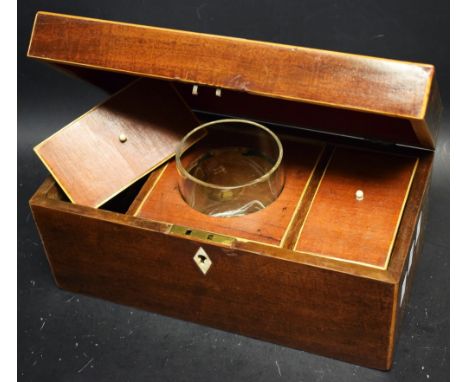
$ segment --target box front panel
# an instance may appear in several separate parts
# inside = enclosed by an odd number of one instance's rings
[[[31,204],[57,284],[65,289],[91,295],[254,337],[376,368],[389,368],[390,333],[394,285],[305,265],[268,256],[188,240],[134,225],[132,221],[147,224],[139,219],[127,217],[122,220],[118,214],[94,210],[59,202],[60,208],[50,207],[50,202]],[[209,258],[212,266],[204,275],[193,258],[201,246]]]

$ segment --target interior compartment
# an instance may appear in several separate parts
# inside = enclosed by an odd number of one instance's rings
[[[149,177],[155,172],[153,172],[145,176],[117,195],[101,206],[99,209],[114,212],[121,214],[126,214],[129,209],[147,182]],[[55,182],[46,193],[47,199],[57,200],[70,203],[72,202],[70,200],[59,185]]]
[[[419,161],[415,156],[400,155],[347,147],[336,147],[322,176],[320,183],[299,233],[294,249],[298,251],[360,263],[386,269],[410,187]]]
[[[382,137],[390,138],[393,133],[413,131],[404,124],[410,123],[402,119],[349,111],[344,111],[233,92],[223,92],[221,97],[208,93],[209,88],[200,90],[198,95],[188,94],[188,84],[175,86],[182,92],[183,102],[175,100],[173,86],[165,81],[144,79],[128,87],[80,119],[76,129],[83,131],[112,115],[114,133],[125,125],[134,125],[139,131],[157,130],[157,134],[145,132],[144,141],[157,139],[156,146],[163,149],[158,155],[167,158],[173,154],[168,151],[187,128],[183,122],[206,121],[223,117],[220,112],[236,117],[244,117],[262,122],[268,120],[274,123],[266,125],[279,135],[284,147],[285,186],[279,198],[264,210],[240,217],[218,218],[207,216],[189,207],[178,192],[176,163],[171,160],[106,202],[101,208],[158,222],[173,227],[167,232],[211,239],[215,236],[230,243],[234,240],[250,242],[386,269],[414,173],[416,169],[419,150],[399,148],[365,140],[361,136],[349,136],[340,133],[349,129],[350,135],[360,132],[371,132],[371,126]],[[166,119],[164,124],[152,115],[164,111],[163,115],[182,114],[182,120]],[[143,145],[132,147],[132,155],[138,161]],[[356,201],[355,192],[360,189],[364,190],[365,198],[362,202]],[[340,130],[331,128],[333,135],[322,132],[320,127],[341,126]],[[67,196],[57,189],[54,196],[66,201]],[[188,118],[191,106],[198,110]],[[407,143],[414,143],[410,135],[406,135]],[[110,133],[100,130],[101,136],[108,137]],[[156,97],[159,101],[155,109],[152,103]],[[397,154],[393,151],[405,151],[405,155]],[[355,129],[361,125],[363,130]]]
[[[178,190],[178,174],[174,159],[155,176],[150,179],[151,185],[139,202],[132,206],[133,214],[136,216],[157,221],[228,236],[243,240],[248,240],[280,247],[285,240],[291,222],[295,214],[300,207],[303,195],[311,179],[324,148],[324,144],[318,142],[307,140],[300,141],[291,137],[281,136],[284,152],[283,164],[285,173],[285,182],[283,190],[277,200],[262,210],[243,216],[226,218],[209,216],[195,210],[186,204]]]
[[[284,163],[286,180],[284,190],[278,199],[264,210],[240,217],[220,218],[207,216],[189,207],[180,195],[177,184],[178,175],[174,160],[151,176],[128,211],[131,215],[180,227],[179,233],[191,235],[194,230],[222,235],[238,240],[245,240],[294,250],[299,252],[337,259],[383,269],[387,267],[405,204],[418,163],[417,156],[339,145],[307,139],[299,140],[290,135],[280,136],[285,149]],[[364,199],[360,201],[355,198],[358,190],[363,190]]]

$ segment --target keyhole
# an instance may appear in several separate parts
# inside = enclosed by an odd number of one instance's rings
[[[198,258],[201,263],[204,264],[206,260],[206,257],[202,255],[198,255]]]

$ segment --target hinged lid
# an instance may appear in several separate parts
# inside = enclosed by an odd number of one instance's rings
[[[101,20],[42,12],[36,15],[28,56],[56,63],[72,65],[209,86],[294,102],[356,111],[360,113],[385,116],[405,122],[404,129],[410,130],[414,137],[415,146],[432,149],[435,145],[435,130],[438,111],[438,94],[435,88],[434,69],[432,65],[421,64],[263,42]],[[351,130],[347,134],[379,139],[379,125],[377,124],[355,134]],[[397,135],[393,143],[399,143]],[[389,140],[387,135],[381,140]],[[408,144],[403,138],[401,143]]]
[[[137,79],[106,101],[92,109],[38,145],[34,149],[37,154],[72,202],[97,208],[174,155],[175,147],[185,134],[197,126],[199,122],[180,97],[170,82],[147,79]]]

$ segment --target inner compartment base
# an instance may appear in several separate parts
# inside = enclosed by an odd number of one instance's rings
[[[137,200],[131,209],[135,216],[157,221],[191,228],[274,246],[282,246],[286,239],[289,232],[290,225],[300,207],[305,190],[311,180],[320,157],[324,150],[324,144],[307,140],[300,140],[290,137],[281,137],[285,154],[283,163],[286,176],[284,188],[277,200],[261,211],[238,217],[221,218],[208,216],[189,207],[180,195],[177,183],[178,175],[174,159],[168,163],[166,167],[149,179],[151,185],[142,191],[148,193]]]

